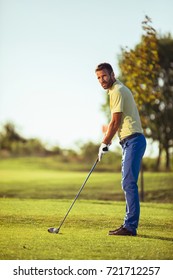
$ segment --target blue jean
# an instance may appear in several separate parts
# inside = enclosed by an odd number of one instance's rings
[[[131,139],[127,140],[122,144],[121,143],[123,153],[122,158],[122,188],[125,194],[126,204],[126,213],[123,226],[132,232],[135,233],[138,226],[140,213],[140,205],[139,198],[138,187],[137,183],[140,170],[141,162],[143,156],[146,148],[146,140],[143,134],[141,134]]]

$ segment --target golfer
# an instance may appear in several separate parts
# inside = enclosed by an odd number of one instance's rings
[[[109,231],[109,235],[116,235],[135,236],[137,235],[137,231],[140,213],[140,206],[137,182],[142,158],[146,148],[146,140],[144,136],[138,111],[131,91],[122,83],[116,78],[113,69],[111,65],[107,63],[103,63],[98,65],[95,71],[99,82],[104,89],[107,90],[107,94],[109,95],[111,116],[111,120],[108,126],[108,129],[99,149],[98,158],[100,161],[104,153],[108,152],[112,139],[117,132],[120,140],[120,144],[122,147],[122,187],[124,191],[126,203],[126,212],[123,225],[122,225],[117,229]]]

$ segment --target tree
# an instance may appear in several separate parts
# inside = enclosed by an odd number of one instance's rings
[[[86,160],[86,162],[94,161],[96,157],[97,153],[98,155],[99,144],[96,144],[90,141],[91,142],[84,143],[80,148],[82,157]]]
[[[15,142],[19,142],[24,143],[26,142],[26,139],[21,136],[16,130],[15,125],[11,122],[6,122],[8,123],[4,124],[2,132],[0,134],[0,149],[6,149],[10,151],[11,151],[11,144]]]
[[[35,138],[33,139],[26,139],[18,133],[16,128],[14,124],[11,122],[7,122],[3,127],[1,132],[0,133],[0,149],[1,151],[5,151],[11,155],[17,156],[22,155],[44,155],[48,152],[40,140]]]
[[[151,20],[147,15],[142,23],[142,27],[145,33],[142,35],[140,43],[133,48],[135,49],[121,48],[121,53],[119,56],[119,63],[120,75],[121,79],[132,91],[140,113],[144,129],[148,128],[147,127],[147,115],[145,109],[145,104],[151,105],[154,101],[160,97],[160,94],[158,84],[158,78],[160,67],[159,63],[158,46],[158,42],[155,29],[150,25]],[[106,102],[102,105],[102,109],[107,117],[108,118],[109,99],[106,96]]]
[[[165,164],[165,170],[170,171],[170,149],[173,145],[173,128],[172,124],[173,114],[173,40],[169,34],[165,36],[158,38],[157,46],[158,50],[159,65],[158,72],[157,84],[152,86],[158,90],[159,94],[151,103],[145,102],[143,103],[143,107],[141,113],[143,117],[143,125],[145,129],[145,133],[146,137],[151,138],[158,143],[159,151],[155,169],[159,170],[161,163],[161,156],[164,149],[166,157]]]
[[[173,45],[173,41],[170,35],[160,39],[155,30],[151,25],[151,19],[147,15],[145,19],[142,23],[142,26],[145,33],[142,37],[140,43],[132,50],[128,50],[122,49],[122,53],[119,61],[119,65],[121,72],[122,79],[125,83],[132,91],[138,107],[146,137],[151,138],[159,143],[159,152],[158,159],[156,163],[156,169],[159,169],[161,154],[164,148],[166,155],[165,169],[170,170],[170,148],[173,144],[173,130],[171,121],[173,117]]]
[[[151,20],[147,15],[142,23],[142,27],[145,33],[141,36],[141,42],[132,49],[128,50],[122,48],[122,52],[119,58],[119,66],[121,73],[121,77],[123,81],[132,91],[140,113],[142,120],[143,127],[147,129],[147,121],[146,117],[147,115],[145,109],[146,104],[152,105],[160,96],[158,84],[158,77],[160,69],[159,61],[158,48],[158,44],[157,35],[155,30],[150,24]]]
[[[162,151],[165,150],[166,157],[165,164],[165,169],[170,171],[170,148],[173,147],[173,127],[172,123],[173,115],[173,40],[170,34],[165,36],[158,39],[158,49],[160,69],[158,82],[161,95],[159,99],[157,99],[155,103],[146,110],[149,112],[148,117],[148,128],[147,132],[153,139],[158,141],[159,145],[159,153],[156,168],[157,169],[159,168]]]

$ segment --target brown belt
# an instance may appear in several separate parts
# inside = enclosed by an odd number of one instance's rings
[[[133,134],[132,134],[128,136],[122,140],[121,139],[120,143],[122,146],[126,141],[136,137],[142,135],[142,133],[135,133]]]

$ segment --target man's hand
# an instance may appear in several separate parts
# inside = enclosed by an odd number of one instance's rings
[[[102,155],[108,152],[109,150],[109,145],[107,145],[103,143],[100,145],[98,156],[98,160],[100,161],[102,157]]]

